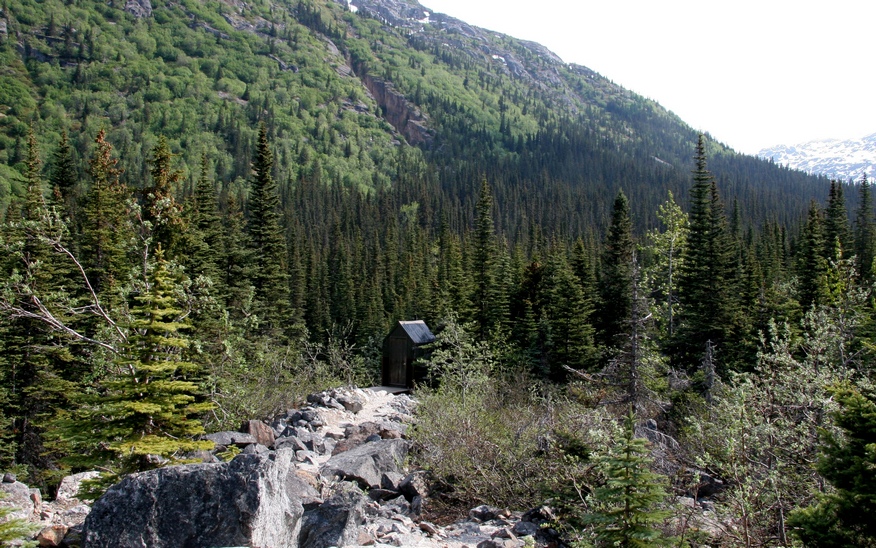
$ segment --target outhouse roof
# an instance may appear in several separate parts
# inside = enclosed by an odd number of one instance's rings
[[[423,320],[417,320],[415,321],[399,321],[399,323],[411,339],[414,344],[426,344],[434,341],[435,337]]]

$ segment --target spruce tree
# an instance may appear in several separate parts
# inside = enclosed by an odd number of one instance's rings
[[[609,349],[609,354],[621,346],[629,331],[629,319],[631,308],[632,267],[634,248],[629,204],[624,192],[620,190],[614,202],[609,230],[606,239],[600,279],[600,327],[599,338],[602,345]]]
[[[244,227],[245,223],[239,200],[230,194],[226,202],[226,211],[222,233],[224,244],[220,265],[221,269],[221,284],[227,289],[224,298],[226,307],[231,313],[232,318],[237,319],[247,316],[251,313],[252,287],[251,279],[253,274],[252,256],[253,256]]]
[[[851,236],[842,183],[834,180],[830,184],[830,189],[826,211],[824,231],[824,257],[828,261],[840,259],[838,249],[843,256],[850,256]]]
[[[585,295],[579,279],[572,271],[563,251],[556,249],[549,259],[542,276],[537,300],[541,306],[540,324],[545,332],[542,336],[545,343],[548,361],[548,372],[552,380],[561,381],[566,379],[566,373],[563,366],[579,369],[589,368],[595,360],[594,330],[590,317],[593,311],[593,304]]]
[[[225,296],[225,280],[221,274],[222,270],[222,257],[225,250],[225,242],[218,207],[218,198],[214,182],[209,176],[206,154],[202,154],[201,167],[195,190],[194,202],[189,215],[190,232],[194,233],[189,236],[191,249],[186,258],[187,271],[194,277],[200,275],[208,277],[213,282],[214,294]]]
[[[272,175],[274,162],[268,139],[266,126],[263,122],[260,126],[255,158],[252,167],[254,172],[251,182],[250,198],[248,204],[248,221],[247,226],[254,265],[252,279],[255,290],[255,301],[266,331],[278,333],[284,329],[284,322],[288,320],[289,304],[288,256],[285,236],[280,219],[280,200],[277,186]]]
[[[153,245],[160,245],[169,258],[175,258],[176,247],[184,232],[182,213],[181,207],[176,203],[175,196],[176,188],[182,180],[183,175],[182,171],[175,168],[172,154],[166,138],[162,135],[152,153],[150,160],[151,185],[144,189],[144,203],[143,218],[151,224]]]
[[[64,223],[53,215],[45,199],[40,159],[35,137],[31,131],[28,138],[28,148],[25,164],[26,194],[23,203],[12,205],[21,211],[17,220],[7,225],[4,237],[8,243],[4,257],[4,294],[1,308],[10,314],[0,329],[4,344],[2,360],[8,368],[4,376],[7,389],[4,413],[11,419],[16,463],[30,467],[31,480],[42,483],[45,479],[42,474],[55,467],[53,456],[45,445],[43,419],[57,407],[63,406],[68,394],[75,392],[84,370],[83,364],[70,352],[77,346],[61,338],[47,320],[69,326],[75,319],[76,295],[66,286],[70,273],[65,263],[54,251],[47,237],[66,230]]]
[[[682,310],[680,325],[673,343],[675,359],[688,368],[699,362],[706,350],[708,343],[714,346],[725,342],[733,325],[732,308],[732,293],[735,274],[732,264],[732,250],[728,236],[726,218],[714,178],[707,168],[705,149],[705,138],[701,135],[697,143],[691,197],[690,229],[686,254],[679,281],[679,299]]]
[[[833,435],[824,430],[822,451],[817,470],[835,489],[823,495],[817,505],[795,511],[788,521],[793,532],[807,546],[830,547],[876,547],[876,478],[876,394],[864,392],[849,386],[840,386],[833,389],[833,396],[841,407],[833,414],[837,425],[842,431],[842,435]]]
[[[873,202],[870,183],[865,173],[859,184],[859,203],[855,223],[855,251],[857,258],[858,273],[864,279],[869,280],[873,278],[873,261],[876,254],[876,223],[873,212]]]
[[[822,278],[825,274],[827,265],[824,256],[823,220],[822,213],[816,201],[812,200],[800,239],[797,264],[798,277],[800,281],[799,286],[799,300],[801,305],[807,309],[814,305],[821,304],[820,286]]]
[[[507,295],[502,291],[503,287],[498,278],[498,251],[493,218],[493,200],[491,188],[487,180],[483,178],[479,197],[476,207],[475,229],[472,244],[473,300],[475,319],[478,329],[478,335],[481,340],[486,340],[495,328],[499,327],[507,321],[507,301]]]
[[[99,294],[110,290],[124,278],[129,264],[127,257],[127,249],[131,232],[127,217],[128,190],[119,179],[121,172],[116,166],[119,161],[112,157],[112,147],[106,140],[106,132],[102,128],[95,139],[96,149],[90,162],[90,173],[92,184],[85,199],[80,244],[83,254],[83,261],[92,286]]]
[[[599,461],[599,470],[605,475],[605,484],[592,490],[593,512],[584,516],[583,521],[592,527],[597,546],[630,548],[636,547],[671,546],[670,539],[665,538],[657,526],[667,518],[670,513],[660,508],[667,497],[662,477],[650,471],[651,460],[645,439],[635,437],[635,416],[631,411],[626,417],[622,438],[612,452]]]
[[[214,404],[203,400],[198,385],[202,377],[201,367],[185,359],[190,343],[185,331],[191,326],[175,301],[176,285],[159,246],[145,286],[132,307],[129,334],[114,360],[108,376],[98,381],[97,390],[84,394],[78,398],[79,407],[69,413],[65,413],[57,423],[59,435],[68,439],[78,451],[66,459],[71,465],[79,467],[97,467],[108,472],[105,481],[112,482],[126,474],[158,467],[164,464],[182,461],[186,452],[210,448],[213,443],[196,440],[204,431],[199,416],[210,410]]]
[[[76,213],[76,204],[79,198],[77,194],[78,172],[73,155],[73,151],[66,131],[63,131],[60,141],[53,157],[51,176],[49,182],[57,201],[64,206],[68,217],[72,218]]]

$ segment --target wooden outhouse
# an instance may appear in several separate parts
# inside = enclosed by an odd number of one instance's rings
[[[422,375],[414,371],[414,362],[424,354],[421,346],[435,341],[435,337],[422,319],[415,321],[399,321],[385,339],[384,344],[382,376],[382,385],[389,386],[412,388],[415,380],[421,380]]]

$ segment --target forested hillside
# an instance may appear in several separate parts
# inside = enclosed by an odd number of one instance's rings
[[[699,475],[718,479],[719,526],[690,526],[735,545],[786,545],[793,531],[830,530],[851,543],[872,542],[873,533],[843,505],[857,486],[837,472],[836,458],[868,463],[872,432],[854,433],[872,401],[875,227],[869,181],[849,187],[739,155],[695,132],[671,113],[583,67],[567,65],[540,46],[469,26],[409,2],[356,0],[357,12],[333,1],[243,2],[119,2],[3,0],[0,22],[0,419],[0,468],[14,470],[51,494],[61,474],[90,468],[106,471],[105,484],[127,473],[182,461],[205,445],[199,434],[282,412],[312,390],[340,383],[379,383],[381,341],[396,320],[423,319],[438,333],[422,394],[421,456],[452,504],[555,501],[563,530],[601,544],[614,542],[612,476],[651,462],[636,430],[650,418],[664,461],[645,481],[696,497]],[[667,500],[655,486],[647,503],[665,534],[680,518],[657,510]],[[443,438],[448,424],[466,425],[465,442]],[[832,440],[816,469],[821,438]]]

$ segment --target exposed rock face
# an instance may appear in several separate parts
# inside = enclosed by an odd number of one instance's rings
[[[298,494],[292,491],[297,484],[286,479],[295,472],[292,451],[279,451],[273,453],[257,455],[240,455],[229,463],[180,466],[164,468],[129,476],[108,491],[94,506],[85,523],[84,548],[132,546],[144,546],[173,548],[203,546],[296,546],[303,509]]]
[[[361,74],[360,78],[383,111],[385,119],[412,145],[430,144],[434,137],[433,132],[427,126],[428,120],[417,107],[406,99],[404,95],[395,90],[391,83],[367,74]]]
[[[152,6],[150,0],[127,0],[125,8],[125,11],[137,18],[141,18],[150,17],[152,14]]]

